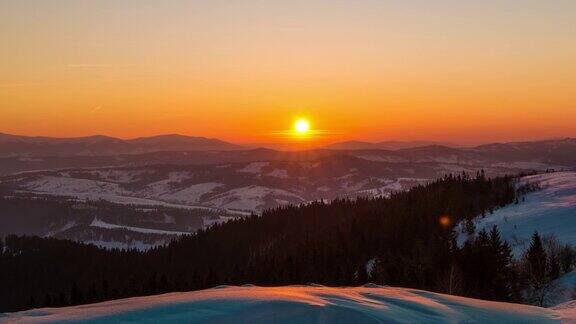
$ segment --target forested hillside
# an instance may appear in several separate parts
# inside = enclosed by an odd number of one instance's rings
[[[59,238],[90,243],[104,247],[132,248],[145,249],[154,246],[165,244],[177,236],[192,233],[201,228],[206,227],[213,223],[223,221],[236,215],[227,214],[225,211],[196,208],[185,209],[159,205],[141,206],[136,205],[112,203],[101,200],[93,201],[80,201],[70,197],[61,197],[46,195],[34,195],[11,191],[2,192],[0,187],[0,237],[12,234]]]
[[[223,284],[241,284],[276,285],[314,283],[329,285],[358,285],[370,281],[380,284],[417,288],[495,300],[519,301],[520,277],[513,265],[509,246],[501,240],[495,228],[490,234],[483,232],[461,249],[456,245],[454,227],[456,223],[482,215],[516,201],[518,193],[512,177],[486,178],[482,172],[473,177],[467,175],[447,176],[430,184],[394,194],[388,198],[338,200],[328,204],[317,202],[298,207],[290,206],[267,211],[262,214],[232,221],[181,238],[164,247],[155,248],[146,252],[107,250],[63,240],[7,236],[0,262],[0,311],[17,310],[41,306],[58,306],[85,303],[131,296],[200,289]]]

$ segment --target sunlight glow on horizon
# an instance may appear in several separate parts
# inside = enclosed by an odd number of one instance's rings
[[[235,143],[285,143],[299,139],[286,133],[296,116],[306,116],[314,123],[299,142],[414,140],[473,143],[576,136],[576,0],[407,1],[344,0],[272,1],[169,0],[154,2],[104,0],[100,1],[55,0],[51,1],[18,0],[0,2],[1,39],[0,48],[0,133],[65,137],[100,134],[124,138],[174,133],[223,139]]]

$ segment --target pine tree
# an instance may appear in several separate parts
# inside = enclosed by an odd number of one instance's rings
[[[27,308],[31,309],[36,308],[36,302],[34,296],[31,296],[29,299],[27,306]]]
[[[546,252],[543,247],[542,240],[539,234],[535,232],[532,237],[531,243],[525,258],[525,268],[528,284],[527,294],[529,302],[542,307],[550,296],[556,293],[557,286],[550,276],[549,259]]]
[[[538,289],[542,287],[546,281],[547,269],[547,256],[543,246],[542,240],[538,232],[534,232],[531,242],[530,246],[527,252],[528,269],[529,273],[529,279],[532,286],[536,289]]]
[[[157,293],[158,287],[157,280],[157,276],[156,272],[153,272],[150,276],[148,282],[145,292],[147,294],[153,294]]]
[[[169,285],[168,280],[166,274],[163,273],[160,278],[159,287],[160,292],[165,292],[169,290]]]
[[[57,303],[59,303],[55,306],[63,306],[67,305],[67,302],[65,293],[61,291],[59,294]]]
[[[511,283],[515,276],[512,266],[512,251],[508,243],[501,240],[500,234],[496,226],[494,226],[490,232],[489,237],[491,254],[494,258],[492,287],[494,296],[492,297],[497,300],[510,301],[514,299]]]
[[[90,286],[87,297],[87,302],[94,302],[98,300],[98,295],[97,291],[96,284],[93,282]]]
[[[73,281],[70,293],[70,304],[72,305],[76,305],[82,303],[82,294],[76,282],[77,281]]]
[[[53,304],[52,299],[50,294],[46,294],[44,299],[43,306],[44,307],[49,307],[53,306]]]
[[[103,280],[102,285],[102,287],[101,292],[102,290],[101,296],[103,300],[106,300],[108,297],[109,291],[108,282],[107,280]]]

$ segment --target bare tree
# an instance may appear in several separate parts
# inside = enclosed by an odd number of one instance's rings
[[[462,272],[456,264],[451,264],[442,278],[440,279],[439,284],[441,291],[451,295],[458,294],[462,293],[462,282],[463,284]]]

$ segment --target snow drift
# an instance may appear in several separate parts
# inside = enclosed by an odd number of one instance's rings
[[[478,323],[568,323],[576,321],[576,305],[566,304],[556,310],[516,304],[493,302],[433,293],[420,290],[369,285],[353,288],[334,288],[315,285],[307,286],[261,287],[248,285],[243,287],[233,286],[224,286],[200,291],[172,293],[162,295],[131,298],[100,303],[62,308],[46,308],[8,314],[0,317],[0,321],[29,323],[34,322],[58,322],[63,321],[101,323],[109,322],[188,323],[208,322],[225,323],[333,323]]]

